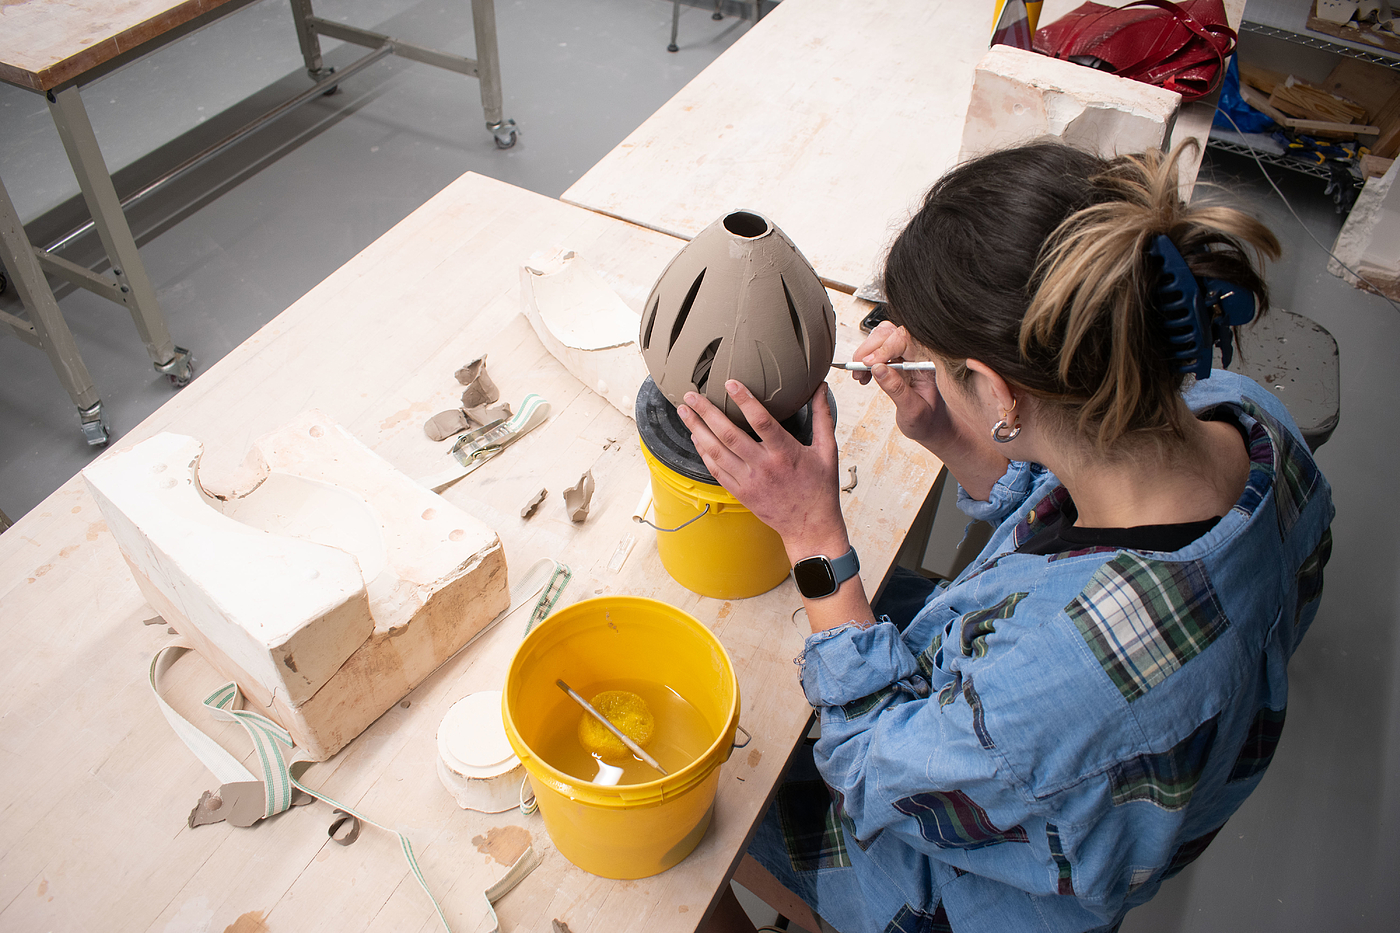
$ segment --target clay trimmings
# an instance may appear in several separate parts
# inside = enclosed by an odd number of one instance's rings
[[[766,218],[752,212],[737,211],[708,226],[678,253],[654,286],[644,308],[639,341],[648,370],[668,401],[679,405],[687,390],[702,393],[740,425],[746,422],[724,390],[725,380],[733,378],[746,385],[779,421],[799,411],[826,376],[834,354],[835,316],[827,294],[814,270],[786,236]]]

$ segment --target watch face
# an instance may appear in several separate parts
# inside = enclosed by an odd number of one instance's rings
[[[810,598],[820,598],[834,593],[838,587],[831,564],[827,558],[818,556],[803,559],[795,564],[793,568],[794,579],[801,594]]]

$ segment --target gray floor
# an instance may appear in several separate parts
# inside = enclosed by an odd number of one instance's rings
[[[474,81],[392,60],[346,82],[339,98],[314,103],[133,212],[133,224],[175,335],[207,367],[456,176],[469,169],[556,196],[747,28],[689,8],[682,16],[680,54],[665,54],[671,4],[658,0],[497,0],[507,109],[523,128],[517,148],[498,152],[484,130]],[[1336,498],[1335,550],[1317,623],[1292,663],[1293,695],[1281,747],[1260,788],[1200,860],[1124,923],[1124,931],[1390,931],[1400,929],[1400,611],[1400,549],[1376,489],[1393,469],[1400,418],[1400,311],[1329,276],[1324,258],[1248,162],[1219,156],[1206,171],[1281,234],[1287,255],[1269,271],[1277,305],[1309,315],[1336,336],[1342,360],[1342,423],[1318,457]],[[85,94],[102,144],[123,188],[238,124],[261,105],[305,85],[286,5],[269,0],[108,79]],[[41,354],[13,340],[0,340],[0,509],[18,518],[89,461],[72,408]],[[69,201],[76,188],[40,97],[0,87],[0,171],[37,238],[60,229],[79,213]],[[173,392],[153,372],[123,312],[81,292],[61,299],[120,437]],[[439,0],[325,0],[322,14],[468,53],[473,41],[465,3]],[[1318,182],[1275,172],[1308,226],[1330,246],[1340,222]],[[333,63],[353,53],[342,48],[328,56]]]

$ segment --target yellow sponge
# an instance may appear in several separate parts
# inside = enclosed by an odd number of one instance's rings
[[[624,734],[641,746],[645,746],[652,738],[655,726],[654,717],[646,702],[638,695],[628,691],[614,690],[599,693],[591,699],[592,706]],[[624,744],[589,713],[584,712],[578,726],[578,739],[587,752],[605,758],[620,758],[631,754]]]

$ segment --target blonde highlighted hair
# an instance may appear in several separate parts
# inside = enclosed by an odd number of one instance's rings
[[[1256,264],[1279,255],[1278,241],[1262,223],[1235,209],[1212,205],[1184,205],[1178,194],[1178,165],[1183,149],[1104,159],[1049,141],[991,154],[955,168],[933,188],[886,258],[885,285],[892,319],[939,356],[956,361],[977,358],[1041,402],[1041,407],[1105,453],[1142,441],[1158,442],[1183,435],[1186,411],[1178,399],[1185,377],[1171,367],[1163,319],[1153,300],[1158,272],[1147,251],[1156,235],[1167,234],[1197,276],[1223,280],[1254,293],[1262,311],[1267,309],[1267,289]]]

